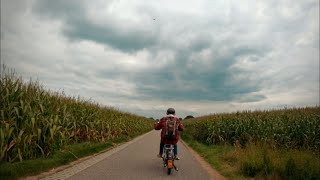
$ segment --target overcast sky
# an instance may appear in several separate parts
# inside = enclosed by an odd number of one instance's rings
[[[25,79],[37,79],[46,89],[62,91],[71,96],[78,96],[125,111],[148,117],[160,118],[169,107],[175,107],[178,116],[183,118],[188,115],[198,116],[221,112],[231,112],[239,110],[249,110],[319,105],[319,0],[263,0],[258,1],[248,0],[164,0],[160,1],[150,0],[36,0],[1,0],[1,61],[21,75]]]

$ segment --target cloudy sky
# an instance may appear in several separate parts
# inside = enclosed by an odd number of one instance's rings
[[[71,96],[79,96],[125,111],[148,117],[160,118],[168,107],[174,107],[181,118],[187,115],[198,116],[221,112],[229,112],[246,109],[250,110],[290,107],[310,106],[319,105],[319,0],[270,0],[264,1],[238,0],[164,0],[160,1],[150,0],[66,0],[1,0],[1,62],[12,68],[25,79],[38,79],[46,89],[62,91]]]

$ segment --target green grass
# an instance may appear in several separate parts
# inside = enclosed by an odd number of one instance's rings
[[[261,111],[245,111],[233,113],[227,113],[215,114],[186,120],[183,122],[184,126],[183,139],[187,142],[207,160],[214,167],[227,177],[237,179],[246,178],[269,179],[320,179],[320,106],[313,107],[287,108],[277,110]]]
[[[201,156],[214,168],[220,172],[223,175],[229,178],[238,178],[243,177],[237,171],[234,166],[236,166],[235,161],[237,160],[235,159],[230,159],[225,161],[223,160],[226,155],[233,151],[233,147],[231,146],[225,146],[217,145],[219,146],[210,145],[206,145],[194,140],[183,138],[184,141]]]
[[[52,155],[47,158],[41,158],[33,160],[27,160],[25,161],[12,163],[4,162],[1,163],[0,174],[1,179],[16,179],[25,176],[36,175],[40,173],[51,169],[57,167],[64,165],[83,157],[91,155],[108,150],[110,148],[115,144],[118,144],[126,141],[130,139],[118,139],[114,142],[100,143],[94,143],[88,142],[76,144],[69,145],[56,152]]]
[[[187,142],[189,146],[199,153],[203,158],[222,174],[229,179],[248,179],[252,178],[259,179],[320,179],[320,156],[308,150],[280,149],[276,149],[272,148],[268,145],[262,143],[252,144],[245,147],[226,145],[207,145],[191,139],[190,137],[184,137],[183,139]]]

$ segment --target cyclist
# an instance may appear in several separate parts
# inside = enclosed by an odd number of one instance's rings
[[[159,153],[157,156],[161,158],[163,153],[163,149],[165,144],[173,144],[174,146],[174,155],[176,160],[177,160],[181,159],[176,155],[178,154],[178,150],[177,143],[180,137],[180,135],[179,131],[183,131],[183,126],[179,118],[175,116],[175,109],[173,108],[168,108],[166,114],[166,116],[162,117],[159,122],[154,124],[154,129],[157,130],[162,130],[161,133],[160,148]],[[173,139],[169,139],[165,137],[165,133],[167,129],[166,125],[169,123],[166,121],[176,121],[175,124],[175,138]]]

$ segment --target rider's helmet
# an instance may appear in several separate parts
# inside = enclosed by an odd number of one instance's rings
[[[174,115],[175,113],[175,109],[173,108],[168,108],[167,111],[168,116],[170,114]]]

